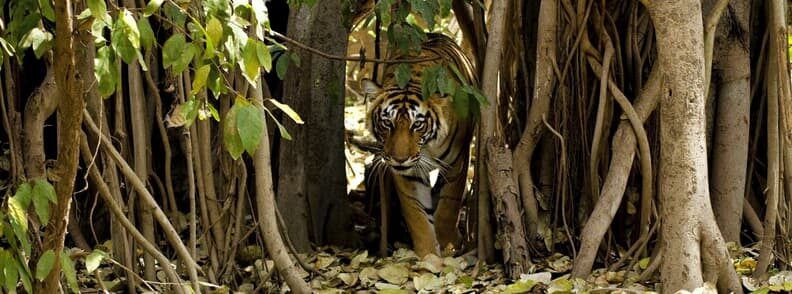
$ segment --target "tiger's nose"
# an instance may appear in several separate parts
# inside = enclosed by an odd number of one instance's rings
[[[407,162],[410,158],[410,156],[408,155],[394,155],[390,158],[397,163],[403,163]]]

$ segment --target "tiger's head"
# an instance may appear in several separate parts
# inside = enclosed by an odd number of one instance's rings
[[[431,97],[423,100],[420,89],[391,87],[382,88],[371,80],[362,80],[362,88],[369,97],[374,97],[374,101],[368,114],[371,132],[381,145],[380,161],[391,167],[396,173],[417,175],[426,173],[438,167],[439,162],[424,151],[431,146],[446,135],[446,130],[441,109],[439,103],[446,103],[445,99],[438,99]]]

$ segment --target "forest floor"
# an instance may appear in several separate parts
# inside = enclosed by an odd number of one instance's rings
[[[649,258],[636,261],[632,264],[613,270],[604,268],[596,269],[587,279],[569,279],[573,259],[560,253],[534,258],[530,274],[522,274],[518,280],[509,279],[500,265],[486,265],[478,261],[474,254],[452,257],[441,257],[430,255],[420,259],[410,249],[400,248],[387,257],[383,258],[371,255],[368,251],[323,247],[310,254],[297,254],[306,268],[298,267],[304,280],[308,281],[315,293],[530,293],[657,293],[660,287],[658,273],[654,273],[644,280],[638,281],[639,277],[651,264]],[[232,276],[222,277],[225,283],[202,283],[209,288],[208,293],[289,293],[288,285],[277,276],[272,260],[261,258],[263,249],[259,246],[248,246],[241,249],[238,253]],[[767,282],[756,284],[749,277],[756,265],[757,248],[733,248],[733,263],[742,280],[745,289],[750,293],[789,293],[792,289],[792,271],[774,271]],[[112,292],[124,290],[122,281],[113,275],[112,263],[105,260],[99,270],[87,275],[81,269],[78,280],[83,293],[99,293],[106,289]],[[162,283],[150,281],[140,291],[147,293],[157,293]],[[690,293],[718,293],[711,285],[706,285]],[[158,270],[158,277],[164,280],[164,274]]]

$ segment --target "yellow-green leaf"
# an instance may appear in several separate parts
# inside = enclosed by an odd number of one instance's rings
[[[207,79],[209,75],[211,68],[210,64],[205,64],[196,70],[193,80],[192,90],[193,94],[194,94],[202,90],[206,85]]]
[[[266,72],[270,72],[272,68],[272,58],[268,47],[262,42],[256,42],[256,48],[257,56],[259,60],[259,62],[264,68]]]
[[[101,262],[107,255],[104,251],[97,249],[96,248],[93,252],[86,257],[85,261],[87,273],[91,273],[98,268],[101,263]]]
[[[255,87],[260,74],[260,66],[259,59],[257,53],[257,48],[256,41],[252,38],[247,41],[247,43],[243,49],[241,58],[239,60],[239,65],[242,70],[242,73],[249,83]]]
[[[206,27],[207,37],[213,44],[220,44],[223,36],[223,28],[222,24],[219,20],[215,18],[211,18],[207,23]]]
[[[267,101],[271,102],[272,104],[281,110],[296,123],[299,124],[304,124],[304,122],[296,111],[293,110],[289,105],[285,104],[282,103],[274,99],[268,99]]]
[[[234,160],[238,160],[244,151],[244,147],[242,143],[241,138],[237,129],[236,114],[243,103],[236,102],[227,113],[223,121],[223,134],[224,146]],[[237,97],[237,101],[244,100]]]
[[[155,13],[160,7],[164,1],[165,0],[151,0],[147,5],[144,11],[143,16],[147,17]]]

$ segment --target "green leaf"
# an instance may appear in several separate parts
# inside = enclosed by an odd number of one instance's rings
[[[180,73],[186,69],[192,60],[195,53],[195,48],[190,44],[186,43],[185,34],[173,34],[165,43],[162,50],[163,60],[163,68],[171,68],[176,73]]]
[[[206,108],[207,108],[211,115],[214,120],[218,122],[220,121],[220,116],[218,110],[210,103],[205,103]]]
[[[22,208],[26,210],[28,208],[31,201],[32,195],[32,186],[28,183],[22,183],[18,188],[14,196],[13,196],[20,205]]]
[[[80,293],[75,270],[74,264],[69,255],[67,251],[62,251],[61,256],[62,271],[66,277],[69,288],[75,293]]]
[[[443,97],[447,95],[453,94],[456,88],[455,81],[449,77],[447,71],[441,67],[438,72],[436,80],[437,80],[437,89]]]
[[[241,69],[242,69],[242,73],[249,83],[255,87],[260,74],[260,66],[259,59],[257,53],[257,47],[255,39],[250,38],[244,48],[242,54],[241,58],[238,62]]]
[[[38,281],[43,281],[46,277],[51,271],[53,267],[55,260],[55,254],[51,249],[44,252],[39,259],[36,266],[36,271],[35,276]]]
[[[276,73],[278,77],[282,80],[284,79],[289,65],[289,57],[290,53],[286,52],[285,51],[278,59],[276,63]]]
[[[485,106],[489,105],[489,102],[486,96],[478,89],[473,87],[473,86],[468,85],[463,88],[466,92],[467,92],[475,97],[475,98],[479,103],[480,104]]]
[[[5,288],[11,293],[15,293],[19,279],[19,271],[17,263],[14,260],[9,251],[3,250],[0,256],[0,261],[3,265],[3,274],[5,278]]]
[[[222,20],[227,20],[230,16],[232,12],[229,0],[202,0],[202,5],[206,14],[213,16]]]
[[[226,92],[226,88],[224,82],[221,78],[220,73],[216,70],[212,70],[214,71],[210,71],[207,83],[207,87],[211,90],[215,98],[219,99],[220,95]]]
[[[110,47],[105,46],[98,49],[97,54],[94,60],[94,73],[97,80],[98,89],[102,97],[107,97],[115,93],[116,87],[119,82],[117,64],[115,60],[115,55]]]
[[[35,179],[33,188],[32,192],[34,197],[42,196],[48,200],[52,203],[57,203],[57,195],[55,189],[53,185],[47,181],[42,179]]]
[[[233,159],[235,160],[239,159],[244,151],[244,147],[242,143],[241,138],[237,129],[237,114],[242,105],[248,103],[243,98],[237,97],[236,102],[227,113],[223,121],[223,135],[224,145]]]
[[[289,55],[289,56],[292,62],[298,67],[300,67],[301,61],[300,55],[293,53]]]
[[[178,62],[180,55],[183,51],[186,42],[185,35],[181,34],[174,34],[164,43],[162,51],[163,65],[164,68],[168,68],[172,66]]]
[[[36,180],[36,183],[33,188],[32,196],[32,200],[34,205],[35,211],[40,220],[42,225],[46,226],[48,224],[50,216],[50,203],[56,203],[54,187],[46,181],[40,180]]]
[[[238,110],[236,121],[239,134],[244,148],[249,154],[253,154],[258,146],[263,133],[264,127],[263,123],[264,123],[261,109],[252,105],[247,105]]]
[[[95,249],[94,251],[85,258],[86,269],[87,273],[91,273],[95,270],[100,266],[101,262],[107,255],[108,254],[103,251],[98,249]]]
[[[147,5],[142,16],[147,17],[155,13],[160,7],[164,1],[165,0],[151,0]],[[104,0],[99,0],[102,1]]]
[[[435,23],[434,20],[436,12],[438,9],[437,5],[438,5],[437,1],[415,0],[409,0],[413,10],[418,12],[421,16],[426,22],[431,31],[434,27]]]
[[[155,35],[151,26],[147,18],[142,18],[137,21],[138,30],[140,34],[140,44],[144,49],[148,50],[152,48],[155,43],[156,39]]]
[[[256,44],[256,51],[259,62],[266,72],[270,72],[272,68],[272,57],[269,50],[268,46],[267,46],[262,42],[255,42]]]
[[[140,36],[135,19],[128,10],[124,9],[119,16],[119,19],[114,24],[111,36],[112,47],[125,63],[129,64],[132,63],[140,53],[138,50],[140,49]]]
[[[49,0],[38,0],[41,12],[41,15],[45,17],[47,20],[55,22],[55,15],[54,10],[52,4]],[[58,1],[60,0],[56,0],[54,1]]]
[[[193,78],[192,89],[191,89],[193,94],[198,92],[202,90],[206,85],[206,84],[211,68],[210,64],[205,64],[196,70],[195,75]]]
[[[36,57],[40,58],[50,49],[52,45],[53,35],[49,32],[36,27],[30,30],[20,41],[20,48],[32,48]]]
[[[19,260],[23,257],[21,255],[17,255],[17,258],[12,258],[15,263],[18,270],[19,278],[21,280],[23,287],[28,293],[32,293],[32,289],[31,274],[30,270],[25,262],[27,261]]]
[[[206,25],[207,39],[213,44],[220,44],[222,40],[223,34],[223,27],[221,22],[216,18],[211,18]]]
[[[452,102],[455,110],[458,115],[462,118],[467,118],[470,111],[469,98],[469,94],[464,91],[460,88],[457,88],[454,94]]]
[[[288,131],[274,116],[270,111],[266,111],[279,128],[279,132],[282,138],[288,140],[292,140],[292,138]]]
[[[426,67],[422,73],[421,79],[422,91],[423,99],[428,99],[431,95],[437,91],[438,87],[437,81],[438,73],[440,69],[439,65],[434,66]]]
[[[198,114],[199,110],[199,106],[197,100],[193,94],[188,100],[181,104],[180,112],[181,118],[184,123],[184,127],[190,127],[194,121]]]
[[[280,109],[296,123],[299,124],[304,124],[304,122],[301,118],[289,105],[285,104],[282,103],[274,99],[268,99],[267,101],[271,102],[273,105]]]
[[[104,17],[107,13],[107,9],[106,5],[105,0],[86,0],[87,4],[89,11],[90,9],[91,14],[95,19],[99,19],[104,20]]]
[[[397,84],[400,88],[405,88],[408,83],[409,83],[411,76],[411,68],[408,64],[404,63],[398,63],[400,64],[396,65],[394,73]]]

